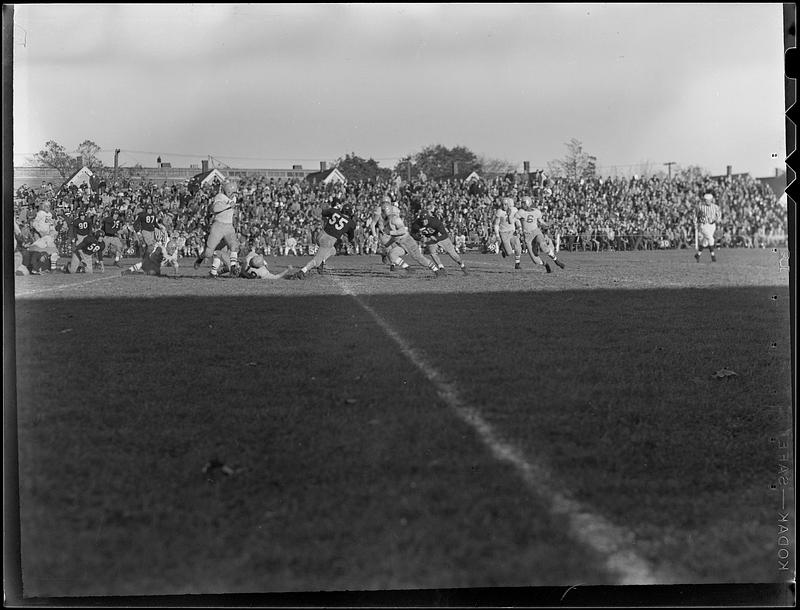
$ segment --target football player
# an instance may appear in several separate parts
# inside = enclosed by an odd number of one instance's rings
[[[347,204],[327,208],[322,211],[323,229],[318,235],[316,241],[318,249],[313,258],[293,275],[293,279],[305,279],[307,273],[312,269],[317,268],[320,272],[327,259],[334,255],[336,251],[336,244],[344,238],[353,241],[356,225],[353,211]]]
[[[457,263],[463,273],[467,274],[466,268],[462,258],[456,251],[444,223],[429,211],[423,209],[420,214],[412,224],[411,229],[412,237],[421,243],[424,251],[436,264],[440,271],[444,272],[444,268],[437,254],[437,249],[441,248],[451,259]]]
[[[89,234],[75,246],[71,259],[62,270],[66,273],[93,273],[93,261],[95,256],[102,252],[105,247],[102,237],[102,231],[98,230]]]
[[[518,210],[514,205],[514,200],[510,197],[504,197],[500,205],[495,212],[494,223],[494,233],[499,243],[500,252],[504,258],[513,254],[515,259],[515,269],[521,269],[521,245],[515,230],[515,223],[514,219]]]
[[[229,249],[230,263],[233,271],[232,275],[238,275],[239,271],[238,250],[240,245],[233,225],[236,201],[235,185],[229,181],[225,181],[220,187],[218,192],[210,204],[209,211],[211,218],[211,224],[204,251],[197,259],[194,264],[195,269],[199,268],[206,258],[213,258],[215,247],[224,240]],[[212,269],[211,276],[215,275],[212,259]]]
[[[521,228],[528,253],[535,265],[544,265],[548,273],[553,272],[548,262],[543,260],[540,254],[545,253],[557,265],[562,269],[566,266],[557,258],[552,240],[543,233],[542,228],[548,228],[549,224],[543,220],[541,211],[537,208],[532,207],[532,201],[530,197],[523,197],[523,209],[517,210],[515,217],[515,225]]]
[[[277,274],[274,274],[269,271],[266,261],[262,255],[258,254],[252,250],[245,258],[243,264],[242,277],[250,279],[255,279],[274,280],[284,278],[291,275],[294,269],[291,265],[288,268]]]
[[[379,242],[387,249],[387,253],[391,263],[400,266],[404,273],[409,274],[411,270],[399,252],[405,252],[420,265],[428,268],[437,276],[443,275],[439,270],[438,265],[424,256],[420,250],[419,245],[411,235],[401,216],[400,209],[391,202],[390,198],[386,195],[380,207],[373,216],[369,229],[378,236]]]
[[[106,252],[110,255],[114,255],[114,266],[118,267],[124,250],[121,240],[118,235],[119,231],[122,229],[123,223],[118,210],[115,210],[106,216],[101,222],[104,235],[104,240],[107,247]]]
[[[178,265],[178,255],[179,251],[177,242],[173,240],[169,240],[166,244],[156,243],[147,247],[141,261],[128,268],[121,271],[121,275],[127,275],[141,272],[147,275],[162,275],[162,268],[168,265],[174,266],[177,275]]]

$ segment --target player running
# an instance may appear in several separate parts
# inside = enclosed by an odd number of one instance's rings
[[[439,247],[454,261],[458,264],[462,272],[466,275],[467,271],[462,257],[457,253],[451,240],[447,229],[442,221],[435,216],[428,210],[423,209],[420,214],[413,222],[411,228],[412,237],[423,245],[423,252],[430,256],[442,273],[446,272],[444,267],[436,252]]]
[[[504,197],[501,205],[496,211],[494,219],[494,233],[499,243],[500,251],[504,258],[513,254],[515,259],[515,269],[521,269],[521,247],[520,242],[515,230],[515,217],[518,209],[514,206],[514,200],[510,197]]]
[[[403,271],[407,275],[411,273],[410,267],[403,259],[403,253],[407,253],[419,264],[428,268],[437,276],[443,275],[438,269],[437,264],[424,256],[420,250],[419,245],[413,238],[400,215],[400,209],[392,203],[389,197],[385,196],[381,205],[374,213],[369,226],[370,230],[378,239],[379,243],[385,247],[391,264],[400,266]]]
[[[347,204],[327,208],[322,211],[323,227],[317,238],[318,249],[313,258],[293,275],[291,279],[305,279],[308,272],[315,267],[320,272],[326,260],[336,253],[335,245],[343,238],[353,241],[356,226],[353,211]]]
[[[562,269],[566,266],[557,257],[551,239],[543,233],[542,228],[548,228],[549,224],[543,220],[542,213],[538,208],[532,207],[532,201],[530,197],[523,197],[523,209],[518,209],[515,216],[515,226],[520,226],[529,256],[535,265],[544,265],[548,274],[553,271],[548,263],[539,254],[544,253],[557,265]]]
[[[712,194],[708,193],[704,195],[704,199],[698,208],[697,219],[699,223],[699,236],[697,228],[695,232],[696,238],[696,252],[694,256],[697,263],[700,263],[701,253],[704,248],[708,247],[712,262],[716,262],[715,241],[716,223],[722,219],[720,206],[714,203],[714,198]]]

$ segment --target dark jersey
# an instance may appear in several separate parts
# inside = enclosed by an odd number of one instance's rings
[[[78,238],[83,238],[88,235],[92,231],[92,226],[91,221],[87,218],[82,219],[78,217],[73,223],[73,231],[77,239]]]
[[[410,232],[412,236],[418,241],[428,244],[436,243],[449,238],[449,234],[442,221],[435,217],[431,216],[425,216],[416,219],[412,224]]]
[[[103,219],[102,225],[103,231],[106,236],[112,237],[116,237],[118,233],[122,227],[122,220],[110,216]]]
[[[134,224],[134,230],[139,231],[147,231],[151,232],[155,231],[155,226],[157,221],[157,217],[155,213],[148,214],[145,210],[136,217]]]
[[[354,238],[354,233],[356,226],[355,220],[341,210],[333,208],[328,208],[322,211],[323,225],[323,230],[328,234],[339,239],[345,234],[351,242]]]
[[[149,247],[145,253],[142,260],[142,270],[149,275],[160,275],[162,262],[165,258],[161,245]]]
[[[105,246],[104,242],[93,235],[90,235],[82,241],[78,247],[78,249],[88,255],[98,254],[104,250]]]

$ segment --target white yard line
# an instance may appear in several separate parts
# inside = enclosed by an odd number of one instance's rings
[[[62,290],[72,288],[78,288],[92,283],[122,277],[118,274],[111,274],[109,275],[104,275],[103,277],[95,278],[88,280],[54,286],[26,292],[15,292],[15,298],[31,296],[47,292]]]
[[[566,519],[572,538],[588,546],[604,558],[605,568],[619,579],[619,585],[664,584],[678,582],[673,576],[661,573],[656,575],[650,563],[639,555],[632,546],[635,536],[629,530],[611,523],[601,516],[593,513],[571,498],[555,484],[555,477],[542,465],[528,461],[522,451],[500,438],[493,428],[476,409],[469,406],[461,397],[456,386],[445,378],[425,357],[422,352],[412,346],[376,311],[362,300],[352,289],[348,282],[332,275],[334,281],[345,294],[351,296],[377,323],[398,346],[402,354],[412,362],[434,386],[439,396],[462,420],[470,425],[496,458],[513,466],[524,481],[533,492],[550,503],[550,512],[554,517]]]

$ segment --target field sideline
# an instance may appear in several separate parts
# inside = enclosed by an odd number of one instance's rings
[[[793,496],[794,482],[779,479],[780,445],[793,446],[789,288],[781,251],[719,250],[719,263],[697,262],[685,251],[561,254],[567,268],[547,275],[524,258],[521,272],[499,256],[468,254],[466,277],[444,256],[450,275],[438,279],[421,267],[409,279],[390,272],[375,255],[332,257],[327,273],[300,281],[212,280],[185,259],[177,277],[120,276],[116,267],[95,275],[15,277],[18,436],[23,587],[29,597],[442,589],[632,584],[782,583],[795,576],[780,569],[777,514]],[[302,264],[307,258],[268,258],[272,271]]]

